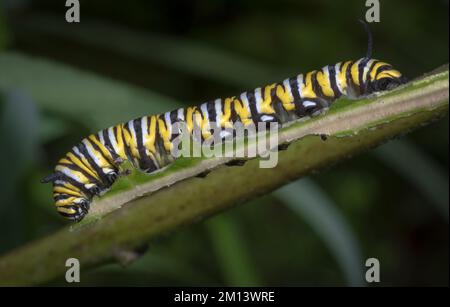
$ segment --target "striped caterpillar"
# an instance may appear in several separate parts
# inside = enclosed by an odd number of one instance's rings
[[[186,124],[189,132],[193,133],[195,125],[203,127],[215,122],[221,129],[238,122],[246,126],[261,123],[277,122],[281,127],[298,119],[314,115],[326,108],[338,98],[344,96],[352,99],[369,95],[374,92],[389,90],[406,82],[405,78],[388,63],[371,58],[372,44],[372,36],[364,22],[369,37],[368,50],[366,56],[355,61],[345,61],[287,79],[279,83],[264,86],[229,98],[213,100],[194,107],[181,108],[159,115],[144,116],[100,131],[85,138],[58,161],[54,173],[44,178],[43,183],[53,182],[53,195],[57,210],[63,216],[71,220],[80,221],[88,212],[93,197],[107,191],[121,174],[120,165],[127,159],[133,166],[146,173],[151,173],[169,165],[175,160],[171,150],[176,133],[172,130],[176,123]],[[203,132],[201,138],[205,140],[212,136]]]

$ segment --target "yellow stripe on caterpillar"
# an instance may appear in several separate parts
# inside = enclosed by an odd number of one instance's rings
[[[163,140],[163,144],[166,151],[169,151],[173,149],[173,145],[170,140],[171,135],[170,134],[168,129],[166,128],[165,123],[163,119],[158,118],[158,124],[159,132]]]
[[[61,207],[57,207],[57,211],[59,211],[59,212],[71,215],[77,213],[77,211],[75,209],[71,208]]]
[[[122,129],[123,134],[125,143],[128,147],[129,149],[130,147],[131,154],[134,158],[138,158],[140,157],[136,142],[135,143],[135,139],[131,134],[125,127],[129,123],[124,123]]]
[[[234,96],[232,97],[226,98],[224,102],[224,111],[221,117],[220,122],[220,126],[224,128],[232,128],[232,124],[230,123],[231,111],[231,106],[232,100],[233,102],[235,98]]]
[[[275,88],[276,84],[274,83],[275,84],[268,85],[264,87],[264,99],[261,104],[261,112],[267,114],[271,114],[275,113],[275,111],[272,106],[272,102],[271,91]]]
[[[382,78],[398,78],[402,75],[401,74],[399,71],[395,70],[391,69],[393,70],[389,70],[383,71],[376,76],[376,80],[378,80]]]
[[[66,174],[67,173],[68,173],[72,176],[76,177],[76,181],[80,182],[84,184],[89,183],[89,179],[82,173],[79,171],[73,170],[69,168],[66,166],[58,164],[55,168],[56,171],[59,171]]]
[[[374,80],[376,76],[376,73],[379,68],[383,66],[391,66],[387,63],[383,62],[380,61],[376,63],[372,68],[370,72],[370,76],[371,80]]]
[[[235,100],[234,98],[234,108],[244,126],[249,125],[253,122],[250,117],[251,115],[249,111],[245,106],[243,102],[236,98]]]
[[[86,139],[82,142],[86,144],[85,145],[88,151],[89,151],[95,156],[95,160],[100,168],[109,168],[111,165],[105,158],[102,154],[101,152],[96,149],[95,149],[90,140],[91,139]],[[136,143],[135,139],[134,142],[135,143]]]
[[[321,88],[324,95],[329,97],[333,97],[334,95],[333,88],[332,90],[329,76],[326,76],[324,72],[321,70],[319,70],[316,75],[316,78]]]
[[[190,133],[193,131],[194,126],[193,119],[193,115],[197,107],[193,106],[195,107],[188,107],[186,113],[186,123],[189,134]]]
[[[360,85],[359,78],[359,66],[360,60],[357,61],[352,64],[351,69],[351,75],[353,83],[357,85],[358,86]]]
[[[104,157],[107,157],[108,161],[107,160],[107,165],[103,167],[107,167],[113,163],[113,158],[111,154],[107,148],[97,139],[96,135],[92,134],[88,137],[90,141],[96,144],[101,151]],[[104,159],[103,156],[102,159]]]
[[[279,98],[283,105],[283,108],[287,111],[291,111],[295,109],[295,104],[293,103],[294,99],[293,97],[283,85],[278,85],[276,89],[276,94],[278,98]]]
[[[66,205],[71,203],[79,197],[69,197],[65,199],[60,199],[55,202],[55,204],[57,207]]]
[[[55,186],[54,188],[54,192],[60,193],[63,194],[67,194],[80,197],[82,196],[80,192],[74,191],[74,190],[59,186]]]
[[[122,124],[120,124],[116,126],[115,127],[117,131],[116,140],[117,147],[116,154],[118,154],[122,159],[126,159],[127,157],[125,151],[124,141],[123,139]]]
[[[346,92],[348,86],[347,79],[347,72],[348,66],[353,62],[351,61],[346,61],[340,66],[340,70],[338,75],[338,79],[343,93],[347,93]]]
[[[315,70],[306,74],[305,80],[304,82],[305,84],[301,86],[301,97],[304,98],[315,98],[317,97],[316,94],[313,89],[312,79],[312,75],[317,71]]]
[[[79,167],[85,171],[90,175],[95,178],[99,180],[99,177],[97,173],[93,170],[89,168],[77,157],[72,153],[68,151],[67,156],[71,162]],[[85,162],[87,162],[86,160]]]

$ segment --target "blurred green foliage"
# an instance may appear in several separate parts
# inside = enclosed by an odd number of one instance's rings
[[[6,25],[6,24],[3,11],[1,4],[0,5],[0,50],[4,49],[7,45],[10,39],[8,29]]]
[[[81,24],[64,23],[65,7],[58,1],[6,1],[0,9],[0,50],[0,162],[2,173],[0,181],[0,232],[8,235],[0,238],[0,253],[56,230],[66,223],[57,214],[53,207],[50,186],[38,183],[61,155],[88,133],[137,116],[170,110],[179,105],[195,104],[218,97],[235,94],[252,87],[272,82],[334,62],[360,57],[365,54],[366,35],[356,20],[365,14],[364,1],[223,1],[140,1],[114,2],[104,1],[81,1]],[[151,243],[147,255],[125,269],[112,265],[81,273],[83,285],[365,285],[359,275],[365,270],[363,260],[372,257],[380,258],[382,285],[448,285],[448,117],[437,124],[415,132],[400,142],[395,141],[302,182],[297,182],[278,191],[198,224],[187,227]],[[411,79],[448,62],[448,1],[416,1],[381,1],[381,23],[371,25],[375,37],[374,56],[392,63]],[[51,284],[65,285],[65,281],[57,280]]]

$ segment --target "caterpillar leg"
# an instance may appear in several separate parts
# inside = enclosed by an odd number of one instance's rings
[[[116,170],[111,170],[107,173],[107,177],[109,182],[111,185],[116,181],[118,177],[125,176],[127,176],[131,174],[131,170],[127,169],[122,169],[121,166],[125,161],[122,157],[118,156],[116,157],[115,157],[113,162],[115,167],[116,167]],[[114,152],[114,151],[109,145],[106,146],[110,152]]]
[[[119,172],[119,176],[128,176],[130,175],[132,171],[130,169],[127,169],[123,170]]]
[[[122,157],[118,157],[115,159],[114,160],[115,165],[119,166],[120,165],[124,162],[124,159],[120,158]]]
[[[245,159],[235,159],[230,161],[229,161],[224,164],[227,166],[242,166],[249,160]]]
[[[205,178],[211,171],[209,170],[205,170],[207,171],[204,171],[196,175],[195,177],[200,178]]]
[[[112,185],[117,179],[119,175],[117,174],[119,173],[114,172],[110,172],[112,173],[109,173],[106,175],[109,183]]]
[[[97,195],[101,194],[102,190],[98,185],[94,184],[88,184],[84,186],[89,190],[89,192],[93,195]]]
[[[278,151],[283,151],[287,150],[290,145],[290,143],[284,143],[279,145],[278,146]]]

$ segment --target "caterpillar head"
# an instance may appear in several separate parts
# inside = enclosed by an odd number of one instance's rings
[[[82,220],[89,210],[91,197],[73,182],[67,181],[65,177],[61,173],[57,172],[46,177],[42,181],[42,183],[53,183],[53,195],[57,211],[59,214],[68,219],[78,222]]]
[[[90,203],[88,199],[81,197],[74,198],[72,195],[64,194],[60,194],[57,196],[55,196],[55,202],[57,207],[57,212],[67,219],[72,220],[78,222],[82,220],[89,211]],[[68,204],[61,205],[60,203],[65,201],[66,199]]]
[[[385,64],[374,71],[370,72],[370,76],[368,86],[369,93],[382,91],[391,90],[398,86],[407,82],[407,80],[399,71],[395,69],[389,64]]]

